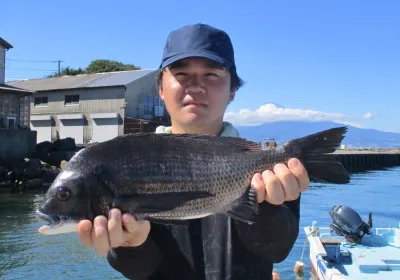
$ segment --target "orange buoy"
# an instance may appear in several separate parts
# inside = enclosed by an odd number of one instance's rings
[[[280,280],[280,276],[276,270],[274,269],[272,273],[272,279],[275,280]]]

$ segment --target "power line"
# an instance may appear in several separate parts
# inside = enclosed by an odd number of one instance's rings
[[[65,62],[64,61],[58,60],[53,61],[37,60],[18,59],[12,59],[8,58],[7,61],[21,62],[28,63],[57,63],[58,65],[58,76],[60,76],[61,70],[61,62]],[[50,70],[53,71],[55,70]]]
[[[59,62],[59,60],[53,61],[36,60],[32,60],[20,59],[11,59],[7,58],[6,60],[10,61],[21,62],[36,63],[54,63]]]
[[[55,69],[46,69],[30,68],[7,68],[7,72],[10,71],[15,71],[13,72],[18,71],[58,71]]]

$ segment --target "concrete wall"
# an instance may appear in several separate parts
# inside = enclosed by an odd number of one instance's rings
[[[3,93],[0,89],[0,128],[5,128],[7,125],[7,117],[15,117],[16,124],[19,124],[20,117],[19,116],[19,105],[20,99],[18,95],[4,92]]]
[[[20,130],[0,129],[0,163],[8,165],[21,160],[28,156],[36,150],[36,131]]]
[[[5,80],[5,50],[1,45],[0,47],[0,84],[4,84]]]
[[[125,87],[110,87],[108,88],[98,88],[72,89],[60,91],[50,91],[34,93],[31,102],[31,115],[52,115],[56,124],[52,129],[52,139],[53,141],[57,139],[57,132],[59,135],[60,120],[56,117],[59,114],[83,113],[85,117],[84,120],[84,143],[86,143],[92,139],[92,120],[89,115],[92,113],[119,113],[119,124],[118,130],[121,136],[123,133],[123,119],[125,114],[124,109],[124,103]],[[65,95],[79,95],[80,99],[78,105],[65,105]],[[34,97],[48,97],[48,106],[34,106]]]
[[[369,170],[377,170],[400,165],[400,153],[382,153],[348,153],[350,154],[343,153],[335,155],[337,159],[341,162],[348,172],[352,173],[363,172]]]

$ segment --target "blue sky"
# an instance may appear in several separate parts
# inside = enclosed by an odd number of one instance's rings
[[[159,64],[165,41],[169,32],[185,24],[201,22],[223,29],[230,35],[234,45],[238,73],[247,84],[237,92],[235,101],[229,106],[226,118],[238,124],[253,125],[267,121],[284,120],[331,120],[379,130],[400,132],[399,112],[400,94],[400,1],[337,0],[333,1],[230,1],[226,0],[210,1],[76,1],[27,1],[17,0],[3,2],[0,20],[1,31],[0,36],[15,47],[7,52],[6,80],[39,78],[57,69],[57,64],[33,62],[63,60],[62,67],[86,67],[93,59],[110,59],[137,65],[144,69],[156,68]]]

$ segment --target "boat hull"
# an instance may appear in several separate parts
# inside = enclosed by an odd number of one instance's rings
[[[370,236],[365,235],[361,242],[356,244],[348,241],[342,236],[338,236],[327,227],[316,227],[317,222],[313,222],[313,226],[305,227],[304,230],[307,236],[307,240],[309,244],[309,255],[311,272],[315,278],[321,280],[326,279],[337,280],[350,279],[348,280],[359,279],[373,280],[376,279],[400,279],[400,228],[376,228]]]

